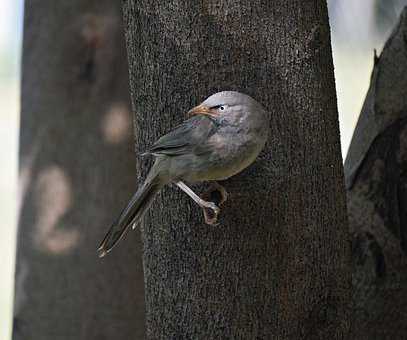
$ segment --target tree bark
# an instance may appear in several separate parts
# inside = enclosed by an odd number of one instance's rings
[[[380,57],[376,57],[370,85],[352,140],[345,164],[345,172],[348,195],[349,220],[353,243],[353,301],[355,306],[352,339],[407,339],[407,152],[407,99],[406,95],[407,83],[407,8],[405,8],[396,27],[385,45]]]
[[[183,193],[173,188],[165,188],[146,217],[142,227],[145,272],[147,339],[345,339],[349,326],[350,276],[350,255],[336,102],[326,1],[252,1],[246,4],[234,1],[178,1],[124,0],[125,31],[129,60],[132,101],[135,112],[136,145],[141,152],[160,136],[185,118],[183,113],[212,93],[222,90],[238,90],[253,96],[271,111],[270,137],[265,150],[254,164],[242,173],[223,183],[230,195],[222,211],[220,226],[205,226],[201,212]],[[145,175],[150,163],[143,160],[138,166],[138,173]]]
[[[136,187],[135,158],[133,151],[127,64],[119,1],[73,0],[56,2],[52,0],[28,0],[25,4],[22,80],[20,155],[20,184],[22,197],[18,233],[13,340],[112,339],[142,339],[144,332],[144,302],[140,239],[134,233],[112,256],[102,260],[98,259],[96,249],[108,227]]]

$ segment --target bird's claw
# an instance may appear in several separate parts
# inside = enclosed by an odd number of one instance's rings
[[[206,224],[215,226],[220,223],[217,223],[218,219],[218,215],[220,214],[220,210],[219,206],[223,205],[226,202],[228,194],[224,187],[216,182],[211,182],[210,186],[206,193],[204,194],[204,198],[208,204],[203,210]],[[211,201],[216,200],[216,204]]]
[[[218,206],[222,206],[227,200],[228,196],[228,194],[226,190],[223,186],[218,183],[214,181],[215,182],[211,182],[210,187],[208,191],[209,196],[216,191],[220,194],[219,202],[217,202]]]
[[[203,208],[204,215],[205,221],[206,224],[214,226],[218,225],[217,220],[218,220],[218,216],[220,212],[220,208],[215,204],[212,202],[207,202],[209,203],[208,206]],[[209,210],[211,210],[211,214],[210,215]]]

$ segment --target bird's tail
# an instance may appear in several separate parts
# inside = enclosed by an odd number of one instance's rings
[[[154,198],[163,186],[158,174],[151,174],[155,171],[151,171],[142,187],[135,193],[126,207],[121,213],[119,217],[112,225],[98,248],[98,253],[99,257],[104,257],[124,236],[131,226],[138,223],[150,206]]]

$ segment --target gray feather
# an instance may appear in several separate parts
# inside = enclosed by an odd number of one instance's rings
[[[167,134],[161,137],[147,152],[154,155],[178,156],[190,153],[198,155],[204,154],[210,150],[208,143],[207,145],[208,138],[216,132],[218,127],[214,121],[205,116],[196,116],[187,120],[183,123]]]

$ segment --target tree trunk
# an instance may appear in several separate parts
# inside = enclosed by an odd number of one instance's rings
[[[220,90],[238,90],[254,97],[270,110],[272,116],[271,135],[264,151],[254,164],[242,173],[223,183],[230,194],[222,212],[220,225],[215,227],[204,224],[201,211],[182,193],[174,188],[166,188],[155,202],[142,227],[143,238],[148,339],[345,339],[349,326],[350,276],[350,255],[335,92],[326,1],[252,1],[246,4],[234,1],[178,1],[124,0],[125,31],[129,60],[132,100],[135,111],[136,144],[141,152],[158,137],[183,120],[185,112],[209,95]],[[139,163],[140,173],[145,175],[148,166],[144,161]]]
[[[30,0],[25,3],[20,153],[20,183],[22,198],[19,222],[13,340],[112,339],[142,339],[144,332],[144,306],[141,245],[137,234],[133,234],[112,256],[102,260],[98,259],[96,249],[101,238],[136,186],[135,157],[133,152],[127,64],[121,20],[120,1],[73,0],[56,2],[52,0]]]
[[[349,220],[353,243],[353,297],[355,312],[352,334],[354,339],[407,339],[407,149],[407,99],[406,95],[407,81],[407,7],[401,15],[400,21],[387,42],[379,58],[375,57],[375,64],[368,93],[353,137],[345,164],[345,170],[348,198]]]

